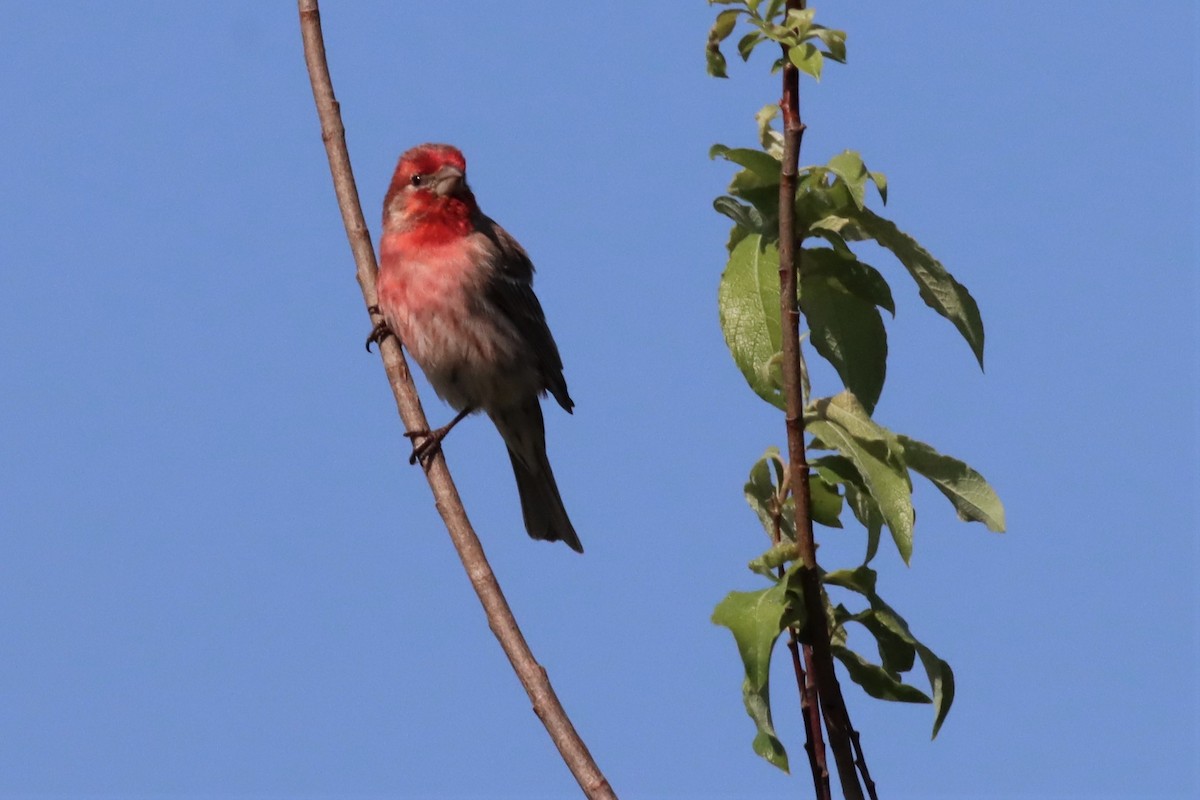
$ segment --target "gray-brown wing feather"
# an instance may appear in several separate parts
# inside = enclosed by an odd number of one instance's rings
[[[574,404],[568,393],[561,357],[545,319],[545,314],[532,288],[534,268],[528,255],[516,240],[490,218],[482,217],[478,228],[496,244],[499,260],[487,291],[489,301],[512,323],[535,357],[546,388],[564,409],[571,413]]]

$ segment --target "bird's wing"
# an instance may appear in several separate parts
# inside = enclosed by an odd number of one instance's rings
[[[495,244],[498,257],[492,279],[487,290],[488,298],[505,317],[510,320],[535,355],[547,389],[564,409],[571,413],[574,404],[568,393],[561,357],[545,319],[545,314],[532,288],[534,268],[528,255],[518,242],[501,227],[489,218],[483,216],[479,226],[480,231]]]

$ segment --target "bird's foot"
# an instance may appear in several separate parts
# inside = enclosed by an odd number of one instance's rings
[[[419,461],[423,468],[427,469],[434,456],[441,451],[441,443],[454,425],[450,424],[433,430],[411,431],[407,432],[403,435],[413,443],[413,450],[409,458],[409,465],[416,465]]]
[[[384,340],[390,336],[394,335],[386,320],[381,320],[375,324],[365,342],[366,351],[371,352],[371,344],[381,345]],[[380,311],[377,305],[368,306],[369,313],[373,315],[379,315]]]
[[[403,435],[413,441],[413,451],[409,459],[410,465],[414,465],[419,461],[424,469],[428,469],[432,459],[441,449],[441,442],[454,427],[463,419],[475,411],[473,407],[468,406],[460,411],[448,424],[434,430],[412,431],[407,432]],[[418,443],[417,438],[423,440]]]

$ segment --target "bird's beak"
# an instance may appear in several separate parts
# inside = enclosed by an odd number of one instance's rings
[[[465,177],[463,171],[451,165],[444,165],[433,174],[434,192],[440,196],[456,196],[462,194],[465,187]]]

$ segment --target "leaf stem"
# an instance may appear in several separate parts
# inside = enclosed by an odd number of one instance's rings
[[[425,473],[438,509],[470,581],[484,609],[489,624],[531,700],[534,710],[587,798],[617,798],[568,717],[550,683],[545,669],[537,662],[523,636],[462,505],[442,454],[436,454]],[[345,131],[331,82],[320,23],[318,0],[298,0],[305,58],[339,206],[356,265],[358,282],[367,308],[376,305],[376,261],[370,235],[363,216],[345,140]],[[401,348],[394,337],[387,338],[379,348],[401,419],[409,431],[428,430],[428,424]]]

